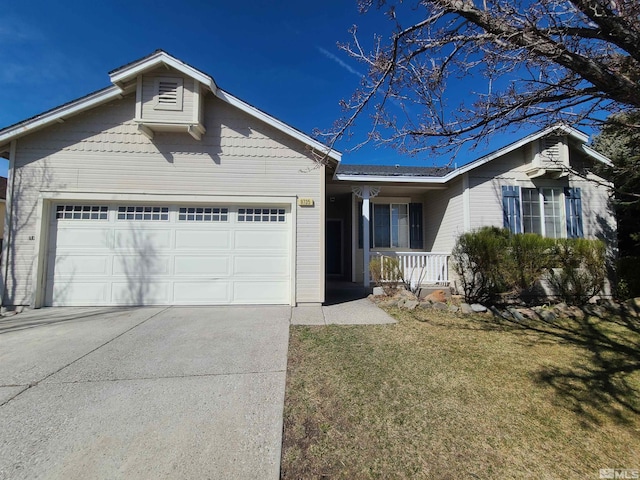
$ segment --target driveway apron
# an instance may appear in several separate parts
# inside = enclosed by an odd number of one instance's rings
[[[290,307],[185,307],[118,309],[43,309],[0,320],[0,478],[88,479],[141,478],[236,478],[277,479],[279,472]]]

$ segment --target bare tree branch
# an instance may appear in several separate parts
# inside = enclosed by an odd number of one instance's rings
[[[387,8],[392,27],[386,42],[379,36],[370,52],[365,49],[354,28],[352,44],[340,46],[346,53],[367,65],[369,70],[359,89],[350,100],[342,102],[346,114],[331,131],[323,133],[331,146],[366,112],[373,119],[369,135],[360,143],[388,144],[408,154],[431,150],[440,153],[457,151],[464,144],[475,146],[496,132],[513,129],[523,123],[544,126],[560,122],[582,125],[600,124],[607,116],[640,108],[640,3],[636,0],[419,0],[414,9],[403,2],[391,3],[379,0],[375,7]],[[372,0],[361,2],[362,11],[372,10]],[[422,17],[416,22],[416,11]]]

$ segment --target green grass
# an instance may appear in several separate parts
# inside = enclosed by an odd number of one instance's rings
[[[482,316],[464,318],[440,312],[389,310],[398,320],[398,325],[370,326],[291,327],[282,464],[282,478],[563,478],[598,478],[600,468],[640,468],[640,325],[637,319],[585,320],[561,320],[552,325],[541,321],[519,324]]]

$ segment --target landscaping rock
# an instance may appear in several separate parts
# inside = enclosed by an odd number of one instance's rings
[[[420,302],[419,307],[423,309],[432,309],[432,303],[430,302]]]
[[[485,306],[475,303],[477,304],[473,304],[470,306],[472,311],[476,313],[483,313],[487,311],[487,309]]]
[[[539,317],[538,316],[537,314],[533,309],[529,308],[518,308],[517,311],[523,316],[528,319],[535,320]]]
[[[419,302],[415,300],[406,300],[403,307],[409,310],[414,310],[419,304]]]
[[[412,299],[410,300],[415,300],[417,299],[415,295],[411,292],[409,290],[403,289],[399,289],[398,294],[395,294],[403,298]]]
[[[640,297],[636,297],[625,301],[625,305],[629,310],[637,312],[640,312]]]
[[[424,299],[424,301],[428,301],[434,303],[438,302],[441,303],[446,303],[447,298],[445,292],[442,290],[437,290],[427,295]]]
[[[471,305],[470,305],[466,303],[462,303],[460,306],[461,312],[464,314],[470,314],[474,313],[473,309],[472,309]]]
[[[396,301],[396,305],[398,308],[402,308],[404,307],[407,300],[405,298],[401,298],[397,300]]]
[[[383,287],[377,286],[373,288],[373,293],[372,291],[373,296],[380,296],[385,295],[385,292]]]
[[[449,312],[456,313],[460,310],[458,306],[451,304],[448,307]]]
[[[580,308],[576,306],[573,306],[568,309],[570,317],[575,319],[580,320],[584,319],[586,315],[584,311]]]
[[[448,306],[444,303],[440,302],[436,302],[432,304],[432,308],[436,310],[447,310],[448,308]]]
[[[512,308],[508,308],[507,310],[510,315],[517,321],[522,322],[526,320],[526,318],[518,309]]]
[[[545,309],[541,309],[537,311],[541,319],[547,322],[552,322],[556,320],[556,316],[552,311]]]

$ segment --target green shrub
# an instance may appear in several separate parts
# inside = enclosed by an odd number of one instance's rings
[[[494,227],[485,227],[478,230],[466,233],[459,236],[452,252],[452,267],[457,275],[467,302],[493,302],[501,294],[509,293],[519,295],[526,291],[531,291],[537,283],[548,273],[548,280],[556,295],[567,303],[577,303],[584,302],[602,290],[606,273],[604,244],[598,240],[575,239],[548,239],[535,234],[512,234],[507,230]]]
[[[508,242],[507,255],[503,256],[505,261],[501,269],[505,278],[507,289],[512,290],[519,294],[525,291],[533,289],[535,284],[552,265],[554,240],[549,238],[545,238],[536,234],[527,233],[510,235]]]
[[[504,262],[504,256],[508,242],[509,234],[508,230],[494,227],[484,227],[478,230],[460,235],[452,252],[452,266],[461,284],[465,299],[469,303],[493,301],[498,294],[504,290],[505,285],[501,267]]]
[[[581,304],[602,291],[606,274],[605,259],[605,246],[603,242],[597,240],[575,239],[559,239],[554,242],[553,252],[555,268],[550,269],[549,282],[553,289],[555,294],[565,302],[571,304]]]

